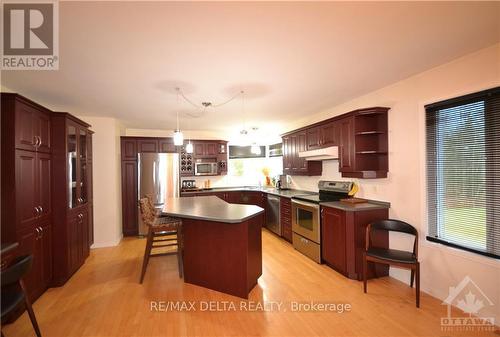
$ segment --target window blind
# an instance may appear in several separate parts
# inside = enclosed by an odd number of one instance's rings
[[[428,240],[437,242],[496,258],[500,258],[500,87],[432,104],[426,106],[427,187],[429,236]]]

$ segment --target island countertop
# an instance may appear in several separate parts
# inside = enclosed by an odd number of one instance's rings
[[[231,204],[215,196],[198,196],[196,197],[190,197],[168,198],[162,211],[163,215],[182,218],[199,220],[223,222],[226,223],[240,223],[264,212],[263,208],[253,205]]]

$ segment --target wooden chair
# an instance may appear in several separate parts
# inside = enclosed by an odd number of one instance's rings
[[[182,221],[176,218],[163,216],[161,218],[147,197],[140,200],[140,205],[141,215],[144,222],[148,227],[147,239],[141,274],[140,283],[142,284],[149,260],[150,257],[156,257],[176,254],[178,259],[179,277],[183,277],[182,250],[183,252],[182,235]],[[177,248],[175,251],[159,253],[152,253],[153,248],[154,249],[162,248],[176,246]]]
[[[36,336],[41,337],[41,333],[30,301],[27,294],[22,278],[31,268],[33,260],[33,255],[19,256],[12,262],[11,266],[1,273],[1,318],[2,324],[24,303],[26,309],[36,334]],[[4,336],[2,331],[1,335]]]
[[[389,219],[375,222],[368,225],[366,229],[366,244],[365,251],[363,255],[363,273],[364,293],[367,293],[367,263],[371,262],[387,264],[411,270],[411,275],[410,286],[413,287],[414,279],[416,284],[416,307],[420,308],[420,265],[418,259],[418,233],[416,229],[408,223],[402,221]],[[390,249],[372,247],[371,242],[371,235],[374,230],[401,232],[414,236],[413,252]]]

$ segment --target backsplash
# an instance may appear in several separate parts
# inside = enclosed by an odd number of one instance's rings
[[[339,161],[335,160],[329,160],[327,161],[323,161],[322,166],[323,164],[322,176],[292,176],[291,179],[292,183],[291,188],[308,191],[318,192],[318,188],[317,185],[320,180],[345,181],[353,181],[359,186],[359,190],[356,195],[357,197],[383,201],[389,201],[387,197],[389,195],[386,190],[390,180],[390,172],[388,178],[380,179],[367,179],[345,178],[342,177],[339,171]]]

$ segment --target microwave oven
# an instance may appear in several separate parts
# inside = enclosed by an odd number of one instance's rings
[[[199,176],[208,175],[206,176],[213,175],[217,175],[218,173],[218,166],[217,162],[205,162],[201,161],[203,162],[196,162],[195,165],[195,175]]]

